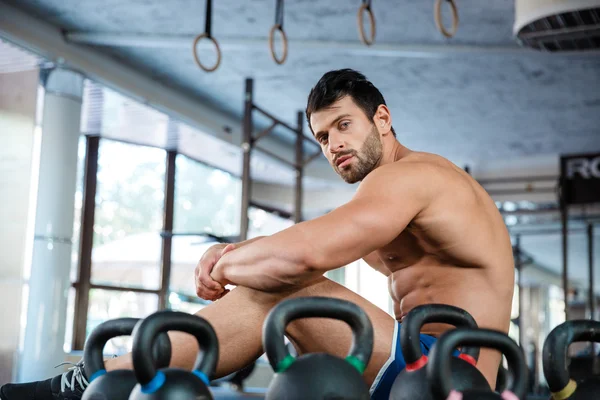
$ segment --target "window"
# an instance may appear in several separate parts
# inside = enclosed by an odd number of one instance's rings
[[[108,140],[101,140],[99,150],[95,219],[94,226],[94,246],[92,254],[91,282],[95,284],[150,289],[158,289],[160,282],[161,232],[162,228],[166,151],[158,149],[121,143]]]
[[[204,232],[219,236],[239,236],[241,207],[241,180],[226,172],[202,164],[182,155],[178,155],[176,161],[174,232],[191,232],[200,233]]]
[[[90,293],[88,314],[86,332],[86,338],[100,324],[108,320],[124,317],[143,318],[154,312],[158,309],[158,295],[150,293],[137,293],[129,291],[103,290],[99,289],[91,289]],[[127,337],[117,340],[113,340],[105,346],[104,352],[108,354],[120,354],[131,350],[131,338]]]
[[[199,260],[206,250],[217,242],[213,239],[203,236],[189,236],[174,236],[172,240],[171,267],[170,290],[178,294],[196,297],[194,276],[194,272]]]
[[[260,236],[268,236],[288,228],[295,224],[293,221],[279,216],[256,207],[250,207],[248,210],[249,223],[248,236],[249,239]]]
[[[358,260],[342,268],[345,272],[344,283],[346,287],[358,294],[391,315],[393,315],[393,309],[388,288],[388,281],[386,276],[370,267],[367,263],[362,260]]]

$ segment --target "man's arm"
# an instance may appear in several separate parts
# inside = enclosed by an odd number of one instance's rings
[[[348,264],[369,254],[387,244],[397,237],[411,221],[429,202],[437,185],[424,184],[424,174],[431,172],[425,166],[403,165],[398,163],[380,167],[367,176],[350,202],[321,217],[297,224],[278,233],[224,254],[214,268],[211,277],[224,284],[229,283],[266,291],[277,291],[308,282],[329,270]]]

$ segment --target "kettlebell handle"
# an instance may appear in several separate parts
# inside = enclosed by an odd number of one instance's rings
[[[219,355],[218,339],[214,330],[208,321],[198,316],[176,311],[165,310],[154,313],[139,322],[134,329],[134,337],[132,355],[134,369],[137,380],[143,386],[147,385],[157,377],[157,370],[153,364],[148,350],[156,337],[162,332],[173,331],[179,331],[191,334],[195,337],[199,345],[200,349],[192,371],[204,381],[208,381],[215,371]]]
[[[559,325],[552,330],[544,342],[542,357],[544,374],[551,392],[556,393],[564,389],[570,383],[570,376],[567,365],[567,351],[570,344],[581,341],[600,342],[600,322],[591,320],[570,320]]]
[[[400,333],[400,343],[406,363],[411,364],[415,363],[423,357],[419,341],[421,328],[428,323],[444,323],[452,325],[456,327],[464,327],[477,328],[478,326],[473,317],[466,311],[458,307],[444,304],[425,304],[414,308],[405,316]],[[477,362],[479,355],[479,347],[464,347],[461,352],[471,357]]]
[[[372,353],[374,337],[372,324],[366,313],[360,307],[353,303],[342,299],[323,297],[303,297],[284,300],[274,307],[266,319],[263,326],[263,345],[273,370],[277,373],[283,372],[296,360],[289,352],[284,341],[285,328],[293,320],[304,318],[329,318],[344,321],[351,327],[353,335],[352,342],[346,361],[353,365],[362,375],[370,359]]]
[[[130,336],[140,319],[138,318],[119,318],[106,321],[97,326],[92,332],[86,341],[84,348],[84,353],[83,358],[86,372],[90,383],[96,378],[106,373],[103,355],[103,350],[109,340],[119,336]],[[158,336],[156,340],[153,344],[153,362],[160,368],[168,365],[171,357],[171,347],[168,335],[164,334]]]
[[[508,390],[518,398],[524,398],[527,385],[527,368],[522,350],[508,335],[498,331],[483,328],[477,329],[460,327],[447,332],[440,337],[431,351],[427,368],[427,373],[432,392],[439,398],[447,399],[452,390],[451,369],[451,355],[455,348],[461,345],[465,345],[496,349],[506,356],[509,371],[512,377],[512,385]]]

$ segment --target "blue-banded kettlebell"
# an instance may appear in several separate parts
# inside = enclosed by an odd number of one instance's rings
[[[131,392],[130,400],[212,400],[213,397],[208,387],[217,365],[219,354],[218,338],[213,328],[208,321],[198,316],[176,311],[159,311],[147,317],[138,324],[135,328],[132,355],[134,370],[138,383]],[[152,364],[148,350],[155,338],[162,332],[179,331],[192,334],[196,339],[200,348],[192,372],[179,368],[170,368],[158,370]]]
[[[139,322],[139,318],[120,318],[107,321],[97,326],[91,333],[84,346],[84,368],[90,384],[83,393],[82,400],[127,400],[132,390],[137,383],[133,370],[120,370],[106,371],[103,358],[103,350],[107,342],[114,337],[131,335],[135,325]],[[168,366],[170,361],[171,353],[171,344],[166,333],[158,336],[154,343],[152,361],[160,368]]]
[[[400,344],[402,353],[406,363],[406,368],[402,370],[395,380],[391,390],[390,400],[428,400],[433,398],[427,378],[426,367],[429,358],[422,353],[420,342],[421,328],[428,323],[444,323],[459,327],[466,327],[477,328],[477,324],[473,317],[466,311],[454,306],[442,304],[426,304],[414,308],[408,312],[402,323],[400,334]],[[451,357],[453,386],[460,389],[467,387],[479,387],[483,389],[489,388],[488,382],[476,367],[479,351],[477,347],[465,347],[457,357]],[[434,342],[433,347],[437,346]]]
[[[369,390],[363,375],[372,353],[373,345],[373,326],[366,313],[356,304],[340,299],[321,297],[303,297],[284,300],[272,309],[264,323],[263,330],[263,346],[275,374],[267,390],[265,400],[307,400],[341,399],[350,400],[369,400]],[[346,322],[352,329],[353,339],[348,356],[344,359],[325,353],[308,353],[295,358],[289,353],[284,341],[285,328],[293,320],[312,317],[337,319]]]
[[[427,377],[435,400],[524,400],[527,388],[527,367],[523,351],[514,340],[502,332],[489,329],[457,328],[446,332],[439,338],[430,355],[427,370]],[[491,388],[483,389],[474,387],[470,388],[464,388],[459,391],[453,387],[451,354],[458,346],[475,346],[494,349],[505,355],[508,366],[508,373],[511,377],[509,388],[500,393],[494,392]]]
[[[552,330],[544,342],[542,357],[544,374],[553,398],[557,400],[594,400],[600,398],[600,377],[594,374],[591,369],[588,376],[583,376],[573,379],[568,369],[568,348],[571,343],[583,341],[600,342],[600,322],[591,320],[570,320],[559,325]]]

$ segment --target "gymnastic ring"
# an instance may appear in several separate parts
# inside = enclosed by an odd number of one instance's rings
[[[217,41],[213,37],[209,37],[206,32],[197,36],[194,41],[193,48],[193,53],[194,59],[197,65],[203,70],[207,72],[211,72],[216,70],[219,66],[221,61],[221,51]],[[217,60],[215,65],[209,68],[203,65],[200,61],[197,52],[197,46],[200,40],[204,39],[202,38],[207,38],[212,41],[215,46],[217,54]]]
[[[288,53],[288,41],[285,32],[280,24],[274,24],[270,30],[269,39],[269,43],[271,55],[273,59],[277,64],[281,65],[286,61]],[[283,56],[280,58],[278,58],[275,51],[274,42],[274,36],[276,31],[278,31],[281,33],[283,44]]]
[[[367,3],[362,3],[358,11],[357,17],[357,21],[359,29],[359,35],[361,40],[365,45],[369,46],[373,43],[375,39],[376,25],[375,19],[373,13],[371,9]],[[370,20],[370,39],[368,40],[365,35],[363,23],[363,15],[366,10]]]
[[[449,38],[453,37],[456,34],[459,22],[458,10],[454,0],[436,0],[434,15],[435,22],[438,29],[443,35]],[[442,2],[447,2],[450,4],[452,12],[452,31],[450,32],[446,29],[442,22]]]

